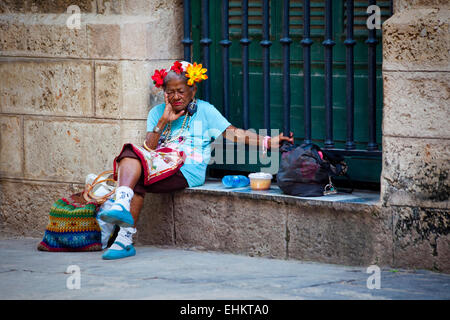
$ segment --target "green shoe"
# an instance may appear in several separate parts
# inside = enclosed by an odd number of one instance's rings
[[[98,217],[102,220],[109,223],[117,225],[121,227],[132,227],[134,224],[134,220],[130,212],[126,209],[120,203],[116,203],[113,205],[117,205],[120,206],[122,210],[118,210],[110,209],[99,212]]]
[[[127,246],[126,246],[120,242],[117,241],[113,243],[116,244],[122,248],[123,249],[113,249],[109,248],[102,256],[102,259],[107,260],[113,260],[120,259],[136,255],[136,251],[133,245],[131,244]]]

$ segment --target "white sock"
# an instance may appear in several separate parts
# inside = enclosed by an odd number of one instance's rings
[[[133,235],[137,232],[136,228],[130,227],[125,228],[121,226],[118,234],[115,240],[121,243],[126,246],[127,246],[133,243]],[[123,248],[118,245],[114,243],[113,243],[110,248],[113,249],[118,250],[122,250]]]
[[[116,189],[115,196],[115,200],[114,204],[111,209],[114,209],[121,210],[120,206],[116,204],[121,204],[126,210],[130,211],[130,207],[131,201],[134,195],[134,193],[132,189],[126,186],[121,186]]]

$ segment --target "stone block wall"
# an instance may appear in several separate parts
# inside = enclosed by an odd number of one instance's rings
[[[43,1],[33,0],[11,1],[0,1],[0,230],[5,233],[41,237],[47,222],[48,211],[53,201],[59,197],[70,194],[81,189],[86,175],[112,169],[112,162],[124,142],[140,143],[145,135],[147,114],[152,106],[163,101],[161,94],[153,86],[150,76],[155,68],[165,67],[174,60],[182,58],[182,0],[113,0]],[[80,29],[70,29],[66,23],[73,12],[66,13],[69,5],[77,5],[80,9]]]
[[[448,271],[450,267],[450,130],[450,27],[449,23],[450,5],[449,1],[429,0],[399,0],[394,2],[395,14],[383,24],[383,78],[384,82],[383,151],[383,168],[381,180],[381,196],[383,212],[392,214],[393,228],[393,256],[395,265]]]
[[[150,77],[152,70],[166,66],[175,59],[182,59],[182,0],[2,0],[0,4],[0,233],[40,237],[45,227],[50,206],[56,198],[81,190],[86,175],[111,169],[113,159],[124,142],[141,142],[145,134],[145,120],[151,107],[162,101],[162,97],[152,85]],[[394,0],[394,15],[383,24],[383,78],[384,82],[383,139],[383,169],[381,179],[381,211],[375,215],[359,216],[351,213],[341,221],[334,211],[326,214],[339,220],[317,220],[305,210],[289,214],[278,203],[264,202],[268,207],[283,211],[278,220],[269,219],[256,231],[254,220],[260,207],[243,202],[230,209],[226,198],[207,209],[212,211],[197,221],[195,201],[185,208],[181,205],[193,194],[147,196],[139,225],[141,242],[155,244],[180,244],[203,243],[218,250],[241,248],[259,254],[280,257],[286,256],[286,247],[282,243],[289,243],[289,257],[314,257],[314,249],[307,246],[300,235],[308,234],[317,238],[327,234],[325,255],[338,257],[339,263],[348,263],[352,252],[363,252],[368,245],[367,255],[361,261],[380,261],[400,267],[413,267],[449,271],[450,251],[450,129],[448,120],[450,113],[450,34],[449,29],[450,3],[446,0]],[[230,227],[214,230],[213,220],[221,221],[223,211],[246,208],[241,220],[230,217]],[[75,4],[81,9],[80,29],[67,28],[68,7]],[[350,227],[355,237],[350,239],[358,250],[347,246],[336,237]],[[201,222],[205,228],[211,228],[203,238],[183,226]],[[274,238],[270,248],[265,246],[268,230],[276,230],[276,234],[289,234],[291,239]],[[253,241],[241,244],[239,236],[247,233]],[[200,195],[193,195],[198,204],[207,201]],[[369,237],[367,231],[373,228],[379,236]],[[315,233],[309,227],[318,225]]]
[[[295,198],[272,197],[259,194],[245,194],[238,192],[217,192],[213,195],[201,190],[192,189],[173,194],[173,216],[169,222],[173,227],[173,240],[177,246],[192,246],[209,250],[214,250],[282,259],[293,259],[349,265],[367,265],[376,264],[380,266],[392,265],[392,231],[389,213],[386,217],[380,210],[379,204],[374,205],[320,201],[313,198],[308,200]]]

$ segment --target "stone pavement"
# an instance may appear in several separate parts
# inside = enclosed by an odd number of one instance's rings
[[[40,238],[0,239],[0,299],[121,299],[214,300],[218,299],[245,300],[273,299],[279,300],[317,299],[450,299],[450,275],[421,270],[397,270],[382,267],[380,275],[380,289],[368,289],[367,284],[368,277],[375,277],[376,273],[366,273],[368,266],[356,267],[287,260],[270,259],[169,247],[137,246],[137,256],[117,261],[105,261],[101,259],[101,252],[79,253],[56,253],[40,252],[35,249]],[[77,289],[77,273],[71,273],[69,266],[79,267],[79,289]],[[369,284],[377,284],[373,280]]]

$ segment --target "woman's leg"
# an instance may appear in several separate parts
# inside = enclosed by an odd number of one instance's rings
[[[138,159],[130,158],[123,158],[118,164],[118,187],[123,186],[129,187],[133,190],[141,175],[142,169],[142,165]]]
[[[117,167],[118,187],[116,191],[116,202],[124,206],[130,213],[134,222],[133,226],[135,227],[143,206],[145,193],[148,192],[165,193],[180,190],[188,187],[188,184],[182,173],[179,171],[173,175],[165,179],[159,181],[149,186],[144,186],[143,177],[143,168],[140,160],[133,150],[128,148],[117,158]],[[113,208],[119,210],[121,208]]]
[[[140,161],[136,159],[132,158],[123,158],[118,164],[118,187],[128,187],[133,190],[141,176],[142,170],[142,166]],[[135,222],[134,226],[135,228],[141,210],[143,206],[144,200],[144,194],[135,193],[131,201],[130,209],[130,213],[132,214],[134,222]]]
[[[142,191],[140,186],[136,186],[141,178],[143,170],[140,160],[133,157],[121,154],[123,157],[117,163],[117,172],[118,180],[115,198],[115,205],[110,209],[120,210],[118,204],[122,205],[130,213],[120,214],[109,212],[109,219],[107,216],[106,220],[121,225],[119,232],[114,242],[108,250],[102,256],[103,259],[119,259],[135,255],[136,252],[133,246],[133,236],[136,232],[136,224],[141,210],[143,206],[145,193]],[[124,220],[129,226],[123,225]],[[130,217],[133,222],[131,222],[127,215]]]
[[[118,185],[115,192],[115,201],[113,205],[109,210],[105,211],[99,217],[104,221],[118,225],[122,227],[131,227],[136,224],[135,220],[131,211],[131,203],[134,196],[134,189],[142,173],[142,168],[139,160],[129,157],[123,157],[118,163],[117,171],[118,181]],[[138,217],[140,209],[138,205],[137,209],[133,210]],[[138,204],[142,203],[142,199],[137,198]]]
[[[144,194],[139,194],[135,193],[133,197],[131,202],[131,206],[130,211],[133,217],[134,223],[135,223],[133,227],[136,228],[136,226],[140,212],[141,212],[144,202]]]

